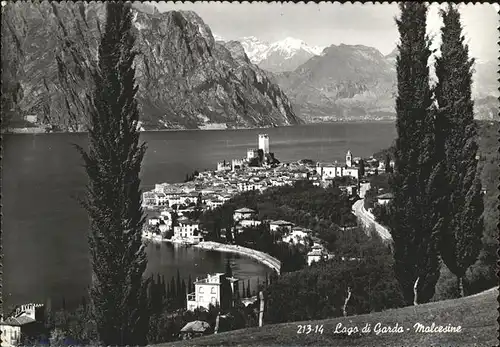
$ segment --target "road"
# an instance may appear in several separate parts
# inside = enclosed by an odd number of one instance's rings
[[[380,224],[375,220],[373,215],[364,208],[364,198],[355,202],[352,207],[352,211],[358,218],[366,227],[370,228],[371,224],[375,226],[375,230],[384,241],[392,241],[392,238],[388,229]]]

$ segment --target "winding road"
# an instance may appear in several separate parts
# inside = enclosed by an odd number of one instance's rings
[[[374,225],[376,231],[383,240],[389,242],[393,240],[387,228],[378,223],[372,213],[368,212],[364,207],[364,198],[355,202],[352,207],[352,211],[365,226],[369,228],[372,225]]]

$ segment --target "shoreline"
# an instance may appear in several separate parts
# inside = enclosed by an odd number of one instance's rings
[[[270,268],[274,270],[279,274],[281,267],[281,262],[277,259],[263,252],[240,246],[223,244],[211,241],[204,241],[192,246],[194,247],[206,250],[211,250],[221,252],[225,252],[234,253],[250,257],[260,262]]]
[[[262,130],[278,128],[284,128],[298,126],[302,126],[322,124],[349,123],[391,123],[395,122],[395,119],[382,119],[378,120],[374,119],[355,119],[349,120],[335,120],[319,122],[306,122],[298,124],[291,124],[275,126],[270,125],[264,126],[248,127],[206,128],[184,129],[169,128],[161,129],[152,129],[142,130],[139,132],[144,133],[170,132],[195,131],[227,131],[250,130]],[[2,130],[2,134],[8,135],[25,134],[78,134],[86,134],[88,131],[54,131],[46,132],[45,128],[35,127],[28,128],[13,128],[6,130]]]

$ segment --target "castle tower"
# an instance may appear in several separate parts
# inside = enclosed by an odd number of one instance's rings
[[[352,167],[352,154],[350,150],[348,150],[346,156],[346,166],[348,167]]]
[[[259,134],[259,149],[263,150],[264,154],[270,153],[269,152],[269,138],[268,134]]]

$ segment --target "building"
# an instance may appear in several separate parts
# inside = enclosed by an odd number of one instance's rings
[[[189,339],[202,336],[206,334],[210,331],[210,324],[204,321],[202,321],[196,320],[198,321],[193,321],[188,323],[180,330],[180,334],[183,340]]]
[[[12,315],[5,320],[0,321],[0,329],[2,336],[1,347],[9,347],[18,346],[21,342],[21,336],[29,338],[31,337],[36,338],[44,331],[44,304],[37,304],[29,303],[31,304],[20,305]]]
[[[318,245],[314,245],[311,250],[307,255],[307,260],[309,267],[313,262],[317,262],[319,261],[328,259],[328,253],[324,250],[322,246]]]
[[[32,123],[36,123],[37,121],[37,115],[25,115],[24,118],[25,121]]]
[[[232,171],[239,170],[237,169],[242,169],[244,163],[242,159],[232,159],[231,166]]]
[[[238,222],[239,221],[245,219],[252,219],[253,216],[256,212],[254,210],[244,207],[246,208],[241,208],[234,211],[233,216],[234,221]]]
[[[251,161],[252,159],[257,157],[258,155],[258,150],[253,148],[247,150],[247,158],[246,156],[247,161]]]
[[[276,231],[281,228],[282,229],[286,230],[287,232],[291,232],[294,225],[294,223],[282,220],[277,220],[279,221],[271,221],[269,224],[271,232],[272,231]]]
[[[263,151],[264,153],[264,155],[268,153],[269,153],[269,138],[268,134],[259,134],[258,136],[259,145],[259,149]]]
[[[261,221],[257,220],[247,219],[249,220],[240,220],[240,223],[239,223],[243,228],[247,228],[254,227],[261,225]]]
[[[391,193],[384,193],[386,194],[379,195],[377,198],[377,203],[380,205],[384,205],[390,202],[393,198],[393,194]]]
[[[360,198],[364,198],[366,194],[366,193],[370,188],[371,187],[370,182],[361,182],[359,186],[359,194]]]
[[[283,243],[284,242],[296,244],[302,243],[301,244],[305,245],[308,243],[309,237],[308,230],[301,227],[293,227],[291,232],[284,236],[282,239]]]
[[[221,162],[218,162],[217,165],[217,171],[230,171],[232,169],[231,164],[231,163],[225,161],[225,160]]]
[[[235,283],[239,280],[232,277],[228,277],[223,273],[216,273],[214,274],[207,274],[207,277],[203,279],[194,281],[195,292],[187,295],[187,309],[193,311],[198,308],[204,308],[208,310],[210,305],[214,306],[219,305],[224,309],[232,306],[232,299],[235,288]]]
[[[203,241],[203,237],[201,234],[199,227],[199,223],[192,221],[187,218],[181,218],[177,220],[178,225],[174,226],[174,235],[172,238],[172,242],[193,243],[197,243]]]
[[[350,150],[348,150],[346,154],[346,166],[349,168],[353,166],[352,158],[352,154]]]
[[[348,167],[344,169],[343,168],[342,176],[348,176],[352,177],[356,179],[359,179],[359,168],[355,167]]]

